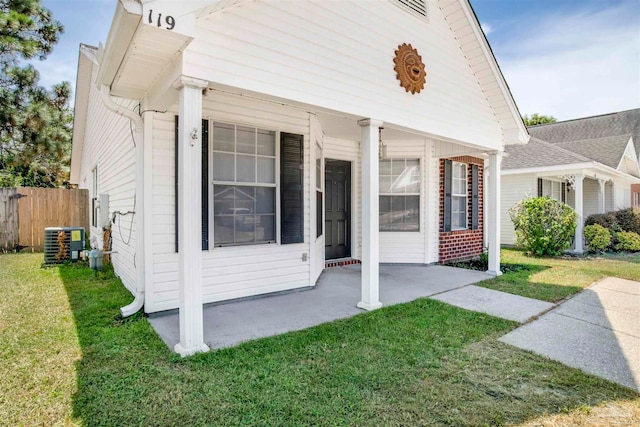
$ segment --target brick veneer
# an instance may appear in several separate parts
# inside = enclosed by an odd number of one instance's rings
[[[445,263],[453,261],[461,261],[476,258],[483,252],[483,178],[484,160],[469,156],[462,156],[448,159],[453,161],[470,165],[475,164],[479,166],[478,171],[478,186],[479,184],[478,205],[479,225],[477,230],[471,230],[472,202],[472,175],[471,167],[467,168],[468,195],[467,199],[468,203],[468,212],[467,223],[470,229],[464,230],[458,230],[447,232],[443,232],[444,211],[444,159],[440,159],[440,182],[439,191],[440,195],[439,224],[439,263]]]

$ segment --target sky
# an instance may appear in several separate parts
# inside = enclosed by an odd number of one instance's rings
[[[640,107],[640,0],[470,0],[521,113],[551,115],[560,120],[564,120],[625,110]],[[41,84],[48,87],[63,80],[75,83],[79,43],[84,43],[96,46],[105,42],[116,5],[116,0],[43,0],[43,5],[52,11],[54,18],[62,22],[66,29],[53,53],[44,61],[36,61],[35,65],[41,74]]]

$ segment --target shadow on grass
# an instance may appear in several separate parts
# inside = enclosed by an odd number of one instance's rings
[[[583,406],[637,397],[633,392],[498,342],[497,338],[515,327],[515,323],[460,309],[433,300],[421,299],[292,333],[250,342],[232,348],[184,359],[172,354],[155,333],[144,316],[138,314],[129,319],[118,319],[118,308],[130,302],[131,297],[118,280],[108,273],[95,276],[88,269],[77,266],[63,266],[60,270],[75,320],[83,357],[77,362],[77,391],[74,397],[74,415],[87,425],[454,425],[498,425],[523,422],[547,413],[555,413]]]

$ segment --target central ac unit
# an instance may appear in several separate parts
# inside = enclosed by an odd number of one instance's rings
[[[67,261],[78,261],[80,258],[80,254],[84,248],[85,244],[85,230],[81,227],[49,227],[44,229],[44,264],[47,265],[63,263]]]

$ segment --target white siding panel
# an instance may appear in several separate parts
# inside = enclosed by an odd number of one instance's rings
[[[95,84],[91,84],[88,104],[79,181],[79,188],[89,189],[90,197],[94,197],[92,179],[92,171],[96,166],[98,170],[98,194],[109,194],[109,218],[116,212],[135,211],[135,148],[129,120],[110,112],[104,105]],[[135,246],[136,238],[135,216],[130,214],[125,216],[116,215],[115,224],[112,224],[113,251],[112,258],[115,273],[122,279],[124,285],[132,292],[135,288],[135,264],[142,261],[136,258]],[[134,101],[114,98],[115,102],[132,110],[138,104]],[[102,247],[102,224],[89,230],[90,235],[97,237]],[[92,82],[95,82],[97,67],[93,67]]]
[[[599,213],[598,198],[599,188],[599,184],[597,180],[590,179],[588,178],[584,178],[583,185],[584,202],[583,207],[584,217],[585,221],[590,215],[594,214]]]
[[[305,184],[304,199],[304,229],[305,243],[285,245],[269,244],[262,245],[216,248],[202,252],[203,296],[206,303],[308,286],[313,284],[310,280],[310,260],[303,261],[303,253],[308,255],[310,247],[310,197],[309,114],[304,111],[250,98],[232,95],[219,91],[208,91],[203,100],[203,116],[211,120],[260,127],[304,135],[304,180]],[[178,264],[175,250],[174,146],[175,109],[170,113],[154,115],[153,170],[153,259],[154,269],[153,290],[147,294],[147,311],[152,312],[176,308],[178,304]],[[315,243],[315,230],[312,238]]]
[[[509,209],[526,197],[537,196],[537,178],[532,174],[524,174],[520,175],[502,175],[501,180],[502,191],[501,198],[501,244],[514,245],[516,241],[516,237],[513,224],[508,213]]]
[[[499,148],[502,140],[502,130],[460,47],[436,2],[432,0],[429,4],[429,23],[417,25],[414,17],[387,1],[380,1],[367,6],[367,13],[362,13],[362,2],[309,1],[302,8],[298,2],[251,2],[219,12],[197,22],[196,37],[183,54],[185,73],[218,84],[268,95],[364,117],[372,117],[386,122],[491,148]],[[392,59],[399,42],[410,41],[423,57],[427,72],[427,81],[423,92],[412,96],[397,85]]]

